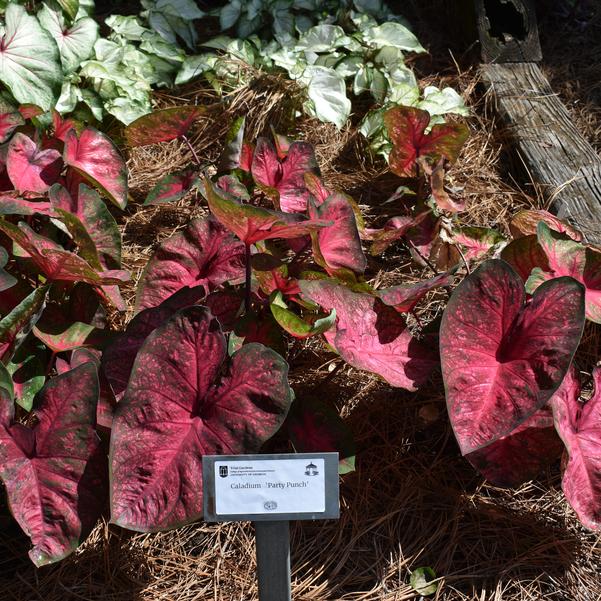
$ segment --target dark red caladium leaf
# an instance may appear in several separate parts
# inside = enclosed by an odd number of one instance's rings
[[[453,229],[452,234],[452,240],[454,244],[460,245],[464,257],[466,261],[476,260],[482,258],[492,249],[506,240],[502,236],[497,230],[481,227],[468,226],[459,228]]]
[[[579,402],[580,385],[577,376],[570,374],[566,377],[567,382],[561,387],[551,400],[556,429],[564,442],[567,454],[562,482],[564,494],[583,525],[592,530],[601,530],[601,369],[597,367],[593,370],[594,388],[593,396],[584,404]]]
[[[586,246],[571,239],[568,235],[556,232],[549,228],[545,222],[539,222],[537,230],[538,243],[546,257],[548,265],[539,265],[533,269],[526,283],[526,290],[530,293],[537,289],[540,284],[548,280],[564,276],[569,276],[580,282],[585,288],[586,318],[596,323],[601,323],[601,250]]]
[[[48,279],[89,283],[95,285],[119,284],[128,280],[130,276],[128,272],[120,270],[109,270],[100,272],[95,269],[81,257],[65,250],[61,246],[49,239],[36,233],[25,223],[21,222],[16,226],[8,222],[0,220],[0,230],[6,234],[27,253],[33,262]]]
[[[27,192],[44,193],[58,180],[63,164],[60,153],[54,149],[40,150],[34,141],[22,133],[16,133],[9,143],[6,160],[6,168],[10,179],[16,189],[21,192]]]
[[[522,210],[513,217],[509,225],[510,232],[514,238],[518,238],[531,235],[536,235],[537,231],[537,226],[540,221],[545,222],[551,229],[561,233],[565,233],[574,240],[580,242],[583,238],[582,233],[547,211],[543,210]]]
[[[510,434],[544,406],[563,380],[582,335],[584,320],[584,292],[582,286],[571,278],[560,278],[544,284],[527,304],[523,283],[510,265],[500,260],[488,260],[457,287],[447,305],[440,328],[440,351],[449,417],[463,456],[479,450]]]
[[[427,347],[412,337],[402,316],[391,307],[386,306],[377,298],[370,294],[354,292],[334,282],[322,280],[320,281],[301,281],[300,285],[303,296],[318,304],[327,311],[336,310],[336,325],[324,333],[325,340],[353,367],[372,372],[380,376],[393,386],[412,390],[416,389],[427,380],[432,370],[437,364],[437,358]]]
[[[152,205],[170,202],[174,202],[182,198],[200,184],[197,167],[189,167],[183,170],[169,174],[161,179],[152,189],[147,196],[143,205]]]
[[[0,361],[6,363],[10,358],[21,342],[25,339],[40,316],[45,306],[49,286],[45,286],[36,289],[22,300],[6,315],[0,321]]]
[[[3,143],[9,140],[14,130],[25,122],[22,116],[18,110],[4,99],[0,97],[0,143]]]
[[[192,220],[186,229],[172,236],[160,245],[147,265],[139,283],[136,299],[136,310],[157,306],[163,301],[180,289],[186,287],[204,286],[207,292],[225,282],[238,283],[244,279],[245,267],[245,247],[220,223],[211,216]]]
[[[548,270],[548,260],[543,250],[539,244],[536,235],[530,235],[514,240],[501,251],[501,258],[512,266],[524,283],[527,281],[532,271],[536,267],[543,267]]]
[[[238,350],[244,345],[252,343],[258,343],[272,349],[277,353],[286,357],[288,346],[283,334],[283,330],[268,309],[263,308],[255,312],[247,312],[241,317],[236,320],[233,330],[229,333],[228,346],[228,353],[231,355]]]
[[[364,238],[373,241],[370,250],[371,255],[377,255],[382,253],[391,245],[406,235],[410,229],[416,226],[431,215],[430,211],[425,211],[415,216],[401,216],[390,218],[381,229],[370,230],[366,229],[364,234]]]
[[[99,188],[119,208],[124,209],[127,204],[127,172],[124,160],[111,140],[104,134],[91,127],[87,127],[78,135],[73,128],[66,133],[63,157],[65,164],[75,170],[87,180]]]
[[[273,144],[267,138],[259,138],[254,154],[252,166],[252,174],[255,181],[272,199],[276,207],[286,213],[303,213],[307,208],[307,201],[310,195],[304,180],[304,174],[309,171],[318,174],[318,168],[312,144],[301,142],[295,142],[291,144],[284,159],[280,159]]]
[[[314,220],[308,220],[299,215],[291,215],[246,204],[242,204],[236,199],[217,187],[209,180],[205,180],[206,195],[211,212],[225,227],[231,231],[246,244],[250,245],[262,240],[277,238],[297,238],[310,233],[313,230],[331,225],[330,221]]]
[[[254,274],[262,291],[268,295],[276,291],[280,291],[285,296],[295,296],[300,294],[300,290],[297,279],[289,277],[287,264],[283,264],[278,267],[271,269],[266,269],[262,270],[257,268],[253,261]],[[253,259],[258,256],[254,255]]]
[[[560,457],[563,447],[561,440],[558,436],[553,425],[553,417],[549,407],[545,406],[528,418],[509,434],[500,438],[489,445],[469,453],[466,457],[475,468],[479,470],[486,479],[498,486],[515,487],[537,476],[542,470]]]
[[[225,339],[217,321],[206,308],[195,306],[180,311],[148,337],[138,354],[125,396],[117,408],[111,439],[111,521],[129,529],[146,532],[172,528],[199,519],[202,514],[202,456],[206,454],[236,454],[256,452],[282,425],[292,400],[287,378],[288,367],[284,360],[272,350],[258,344],[246,344],[228,360]]]
[[[366,258],[361,247],[361,242],[353,208],[347,196],[341,193],[334,193],[318,207],[310,198],[308,206],[310,218],[332,221],[332,225],[312,233],[313,248],[315,260],[331,275],[335,275],[339,272],[348,270],[360,274],[364,272],[367,264]]]
[[[62,186],[56,184],[49,190],[49,196],[52,206],[62,219],[79,248],[82,255],[90,264],[99,269],[118,269],[121,265],[121,236],[115,219],[96,191],[84,184],[80,184],[78,194],[73,196]]]
[[[95,431],[98,383],[94,366],[88,364],[50,380],[41,393],[36,413],[39,423],[32,429],[14,421],[14,405],[5,393],[0,389],[0,474],[7,491],[11,511],[21,527],[31,539],[33,546],[28,555],[37,567],[58,561],[73,552],[83,540],[100,515],[105,496],[103,492],[106,473],[106,461]]]
[[[434,163],[443,158],[452,163],[456,160],[463,145],[469,135],[469,130],[465,124],[438,124],[433,126],[428,134],[424,133],[430,122],[430,116],[428,112],[412,107],[399,106],[389,109],[384,115],[384,122],[393,145],[389,160],[390,170],[401,177],[412,177],[416,175],[416,166],[418,158],[425,157]]]
[[[394,286],[389,288],[377,290],[376,294],[385,305],[392,306],[397,311],[402,313],[412,311],[419,301],[429,292],[434,289],[452,285],[454,278],[451,274],[444,273],[427,280],[422,281],[415,284],[409,284]]]
[[[339,452],[339,473],[343,474],[355,471],[355,463],[356,445],[351,431],[333,407],[313,397],[305,397],[297,399],[293,402],[285,424],[286,429],[296,452]]]
[[[178,106],[158,110],[138,118],[127,126],[124,131],[126,140],[130,147],[149,145],[172,140],[185,135],[196,120],[206,112],[202,106]]]

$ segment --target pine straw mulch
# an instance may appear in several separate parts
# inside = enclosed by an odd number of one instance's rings
[[[432,566],[442,581],[435,599],[450,601],[536,600],[591,601],[601,598],[601,550],[599,537],[582,529],[561,495],[559,465],[514,491],[488,485],[460,456],[447,420],[440,374],[416,394],[388,387],[374,376],[354,370],[313,342],[303,345],[295,343],[290,347],[291,379],[297,395],[315,395],[334,404],[353,432],[357,443],[357,470],[341,479],[341,520],[292,524],[293,598],[299,600],[397,601],[419,598],[408,585],[410,571],[421,566]],[[136,601],[257,600],[253,529],[249,523],[208,525],[201,522],[171,532],[146,535],[131,533],[102,522],[78,551],[57,565],[37,570],[27,561],[28,541],[8,518],[0,526],[0,599],[55,601]],[[456,194],[468,202],[461,223],[507,229],[508,219],[522,207],[541,207],[545,200],[530,196],[505,172],[503,150],[495,135],[494,118],[477,90],[477,71],[459,68],[447,53],[439,64],[421,70],[438,76],[425,76],[422,81],[459,88],[475,112],[470,121],[472,136],[448,179]],[[131,151],[129,164],[133,200],[123,221],[124,261],[135,277],[125,296],[132,301],[135,281],[158,243],[206,211],[199,196],[187,198],[174,205],[143,208],[140,204],[151,186],[164,174],[191,161],[189,150],[178,141]],[[381,205],[399,183],[370,153],[352,126],[339,132],[331,126],[302,118],[293,135],[314,143],[326,183],[352,193],[371,223],[381,223],[392,209]],[[263,77],[232,95],[226,111],[209,110],[191,138],[203,164],[210,165],[218,157],[223,137],[234,115],[246,114],[250,138],[274,128],[286,132],[299,97],[295,87],[277,78]],[[380,286],[415,280],[432,275],[412,265],[407,251],[399,244],[381,257],[370,257],[368,277]],[[588,374],[596,362],[601,344],[600,328],[588,325],[577,363]],[[192,102],[213,105],[214,93],[191,86],[173,95],[157,95],[159,105]],[[436,291],[422,306],[419,317],[427,323],[441,314],[446,293]],[[579,122],[593,143],[600,144],[597,113],[579,110]],[[132,315],[114,316],[115,325],[123,325]]]

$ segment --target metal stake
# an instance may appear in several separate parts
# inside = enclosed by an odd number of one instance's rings
[[[256,550],[259,596],[260,601],[291,601],[290,547],[289,521],[258,521],[254,523],[256,535]]]

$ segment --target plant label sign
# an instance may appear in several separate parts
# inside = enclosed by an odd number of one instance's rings
[[[210,522],[251,520],[282,521],[310,519],[334,519],[339,517],[338,484],[338,453],[313,453],[309,454],[211,456],[203,456],[204,503],[205,520]]]

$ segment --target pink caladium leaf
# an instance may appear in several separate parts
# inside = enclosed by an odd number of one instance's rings
[[[4,143],[9,140],[12,134],[16,128],[25,123],[24,119],[17,109],[3,98],[0,98],[0,143]]]
[[[259,344],[246,344],[228,360],[225,339],[217,321],[206,308],[195,306],[180,311],[148,337],[138,354],[125,396],[117,408],[111,439],[111,521],[129,529],[146,532],[168,529],[199,519],[202,514],[203,501],[202,480],[202,457],[206,454],[236,454],[256,452],[282,425],[293,398],[287,377],[288,366],[277,353]]]
[[[428,134],[424,133],[430,122],[430,116],[428,112],[412,107],[398,106],[390,109],[384,114],[384,121],[393,145],[389,160],[390,168],[393,173],[402,177],[412,177],[416,175],[416,167],[418,158],[423,157],[434,163],[443,158],[452,163],[456,160],[463,145],[469,135],[469,130],[465,124],[438,124],[433,126]]]
[[[37,567],[58,561],[73,552],[83,540],[100,515],[105,497],[103,493],[106,476],[106,459],[95,431],[98,383],[94,366],[88,364],[54,378],[48,382],[40,394],[39,407],[36,412],[39,423],[32,429],[14,421],[14,405],[4,392],[0,390],[0,475],[6,488],[12,513],[34,545],[28,555]]]
[[[300,215],[291,215],[247,204],[243,204],[233,197],[217,187],[209,180],[205,180],[206,195],[211,212],[224,226],[232,232],[246,244],[250,245],[262,240],[277,238],[287,239],[300,237],[308,234],[313,230],[331,225],[331,221],[315,220],[308,220]]]
[[[346,195],[339,193],[334,193],[318,207],[310,198],[309,203],[309,216],[313,219],[320,219],[334,222],[329,226],[312,233],[313,248],[315,260],[331,275],[335,275],[340,272],[349,271],[359,274],[364,273],[367,263],[366,258],[363,252],[359,233],[353,208]]]
[[[526,283],[526,289],[530,294],[544,281],[563,276],[570,276],[580,282],[585,288],[586,318],[593,322],[601,324],[601,249],[586,246],[573,240],[566,234],[555,232],[544,222],[539,222],[537,229],[537,236],[538,242],[547,259],[548,265],[539,265],[533,269]]]
[[[63,157],[65,164],[75,170],[88,181],[95,185],[119,208],[124,209],[127,204],[127,172],[124,160],[111,140],[104,134],[91,127],[87,127],[78,135],[73,128],[66,133]]]
[[[11,181],[16,189],[21,192],[27,192],[44,193],[58,180],[63,166],[63,162],[60,153],[55,149],[42,150],[38,148],[37,144],[23,133],[16,133],[9,143],[6,160],[6,168]]]
[[[4,194],[0,195],[0,215],[21,215],[26,216],[38,214],[53,217],[57,217],[50,203],[45,201],[31,201],[26,199],[15,193],[10,194]]]
[[[501,258],[512,266],[521,278],[523,282],[527,281],[533,269],[537,267],[548,269],[548,260],[543,250],[539,244],[536,235],[529,235],[514,240],[501,251]]]
[[[272,126],[271,130],[278,158],[283,160],[288,155],[290,148],[293,143],[292,139],[285,135],[276,133]]]
[[[545,222],[551,229],[561,233],[566,233],[569,237],[578,242],[582,241],[583,237],[581,232],[577,230],[567,223],[545,210],[522,210],[515,215],[511,220],[509,227],[511,233],[514,238],[518,238],[531,235],[536,235],[537,231],[537,226],[540,221]]]
[[[68,132],[72,129],[81,130],[82,128],[81,124],[72,119],[67,118],[63,118],[56,110],[52,110],[52,117],[54,132],[54,137],[63,142],[65,142],[66,137]]]
[[[288,272],[288,267],[285,263],[272,269],[258,269],[253,261],[254,274],[262,291],[268,295],[276,291],[280,291],[285,296],[292,297],[300,294],[300,289],[296,278],[289,277]]]
[[[315,204],[320,205],[332,194],[332,190],[326,187],[320,177],[316,174],[312,172],[306,172],[304,175],[304,179],[305,185],[315,200]]]
[[[139,283],[136,299],[136,310],[157,306],[163,301],[182,288],[187,287],[204,286],[207,293],[224,282],[238,283],[244,280],[245,266],[245,247],[220,223],[211,216],[192,220],[186,229],[172,236],[160,245],[147,265]]]
[[[562,481],[562,488],[567,499],[583,525],[592,530],[601,530],[601,367],[593,369],[594,392],[591,398],[583,405],[579,400],[580,386],[577,376],[573,373],[565,377],[567,381],[552,398],[550,403],[553,410],[555,426],[565,445],[567,454]]]
[[[300,286],[304,297],[318,304],[327,311],[336,310],[336,325],[324,333],[325,339],[341,356],[347,362],[355,368],[372,372],[380,376],[393,386],[411,390],[415,390],[426,381],[437,363],[437,358],[430,350],[411,335],[402,316],[391,307],[387,306],[371,294],[354,292],[345,287],[330,281],[301,281]]]
[[[252,174],[255,181],[270,197],[277,208],[286,213],[304,213],[307,208],[307,201],[310,195],[304,180],[304,174],[309,171],[318,174],[318,168],[312,144],[301,142],[295,142],[291,144],[285,159],[280,159],[272,143],[267,138],[259,138],[254,154],[252,166]]]
[[[187,134],[190,128],[197,119],[205,113],[205,108],[198,106],[178,106],[158,110],[138,118],[127,126],[124,131],[126,140],[130,147],[149,145],[172,140]]]
[[[114,334],[108,330],[100,328],[81,322],[74,322],[67,325],[63,323],[54,323],[42,317],[33,328],[34,335],[55,353],[70,351],[78,348],[87,347],[91,347],[101,349],[106,347],[114,337]]]
[[[169,202],[174,202],[182,198],[196,187],[197,187],[200,181],[197,168],[192,166],[177,172],[172,173],[165,176],[154,186],[148,194],[143,205],[154,205]]]
[[[356,446],[352,432],[333,407],[313,397],[303,397],[295,400],[292,405],[285,424],[286,429],[296,452],[339,452],[339,473],[343,474],[355,471],[355,464]]]
[[[454,229],[451,234],[453,243],[460,246],[464,257],[466,261],[470,261],[479,259],[483,257],[493,249],[505,241],[502,235],[496,230],[482,227],[467,226]]]
[[[440,332],[440,351],[447,403],[451,424],[463,455],[468,456],[510,434],[544,406],[561,383],[568,369],[581,338],[584,324],[584,292],[582,286],[571,278],[560,278],[544,284],[527,304],[522,281],[510,265],[500,260],[489,260],[483,264],[457,287],[449,301],[442,320]]]
[[[8,236],[27,253],[33,262],[48,279],[89,283],[96,286],[103,285],[118,284],[126,281],[131,277],[128,272],[121,270],[113,270],[99,271],[95,269],[81,257],[65,250],[59,245],[51,240],[34,232],[24,221],[16,225],[0,220],[0,230]]]
[[[392,307],[397,311],[403,313],[412,311],[419,301],[431,291],[438,288],[452,285],[454,278],[452,274],[444,273],[427,280],[412,284],[399,285],[388,288],[377,290],[376,294],[384,304]]]

